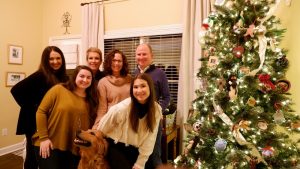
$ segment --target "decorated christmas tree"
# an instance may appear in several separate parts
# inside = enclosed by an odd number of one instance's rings
[[[291,108],[292,103],[289,91],[291,85],[285,76],[289,63],[286,56],[287,51],[278,46],[286,29],[280,28],[280,21],[273,14],[279,2],[274,0],[217,0],[215,4],[215,10],[203,21],[202,30],[199,34],[199,41],[203,51],[203,56],[200,60],[202,65],[197,76],[201,82],[200,88],[196,91],[197,97],[193,103],[193,108],[185,125],[187,135],[182,155],[178,156],[174,161],[177,166],[184,166],[188,168],[210,168],[214,169],[221,168],[272,168],[276,169],[291,168],[297,168],[300,163],[300,150],[297,146],[299,141],[290,137],[299,131],[300,124],[299,118]]]

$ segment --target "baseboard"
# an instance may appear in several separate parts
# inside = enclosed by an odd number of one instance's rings
[[[14,152],[20,150],[24,148],[24,142],[22,142],[12,145],[6,147],[0,148],[0,156]]]

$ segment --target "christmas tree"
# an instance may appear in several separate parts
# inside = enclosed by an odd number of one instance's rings
[[[292,103],[288,91],[291,85],[285,76],[288,67],[287,50],[282,49],[278,46],[286,29],[279,28],[280,22],[273,14],[279,1],[271,0],[218,0],[215,4],[215,10],[203,21],[202,30],[199,34],[199,41],[203,51],[203,56],[200,60],[202,64],[197,76],[201,82],[200,88],[196,91],[197,97],[193,103],[193,110],[189,115],[187,122],[184,126],[187,133],[185,140],[185,145],[182,155],[178,156],[174,161],[177,166],[184,166],[188,168],[252,168],[296,168],[300,163],[300,150],[297,146],[299,141],[291,139],[291,135],[299,131],[300,124],[299,118],[291,108]]]

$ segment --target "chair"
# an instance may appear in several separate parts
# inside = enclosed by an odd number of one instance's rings
[[[175,123],[176,115],[176,111],[174,114],[164,115],[163,114],[162,126],[163,124],[162,137],[162,158],[162,162],[166,164],[169,159],[173,160],[177,157],[178,153],[178,146],[179,140],[176,138],[180,138],[180,127]],[[171,117],[172,115],[173,117],[173,119],[167,119]],[[168,156],[170,155],[171,157],[169,158]],[[169,143],[172,143],[170,146]],[[171,121],[171,123],[168,122]],[[170,151],[169,149],[170,147]]]

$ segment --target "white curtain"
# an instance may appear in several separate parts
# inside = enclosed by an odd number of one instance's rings
[[[103,12],[104,14],[103,3],[101,2],[97,3],[91,3],[81,6],[82,10],[82,32],[81,57],[82,64],[86,64],[86,50],[90,47],[98,47],[103,53],[104,49],[104,17]]]
[[[195,98],[195,90],[199,87],[196,75],[201,65],[199,60],[201,57],[201,47],[198,41],[198,34],[200,30],[203,21],[208,15],[211,10],[212,4],[211,0],[185,0],[184,3],[183,28],[184,26],[182,41],[182,50],[180,64],[179,80],[178,97],[178,105],[177,120],[177,124],[181,125],[182,132],[181,136],[185,139],[185,133],[184,129],[182,125],[186,122],[188,115],[189,110],[192,106],[192,102]]]

